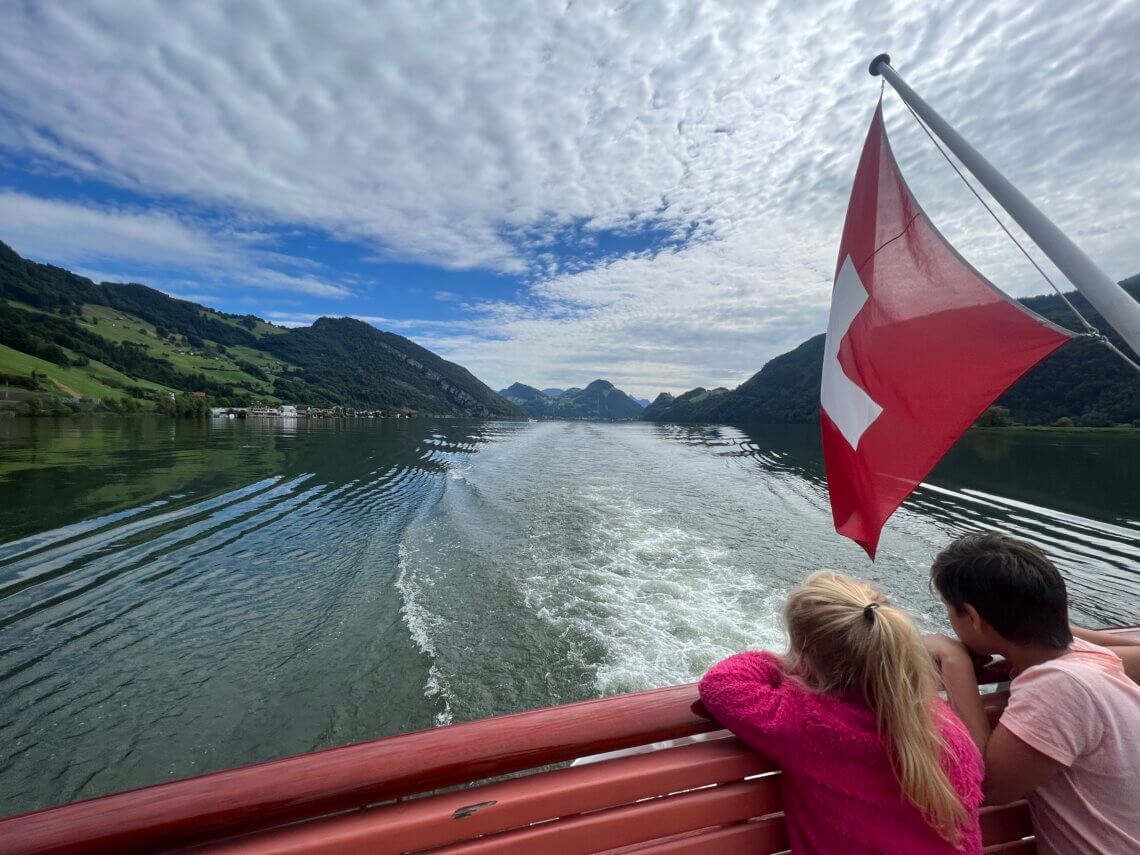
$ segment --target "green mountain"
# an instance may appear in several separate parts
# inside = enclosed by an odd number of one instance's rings
[[[498,392],[500,396],[514,403],[534,418],[548,417],[546,412],[553,409],[554,399],[538,389],[519,382],[516,382],[509,387]]]
[[[594,381],[584,388],[571,388],[554,397],[533,387],[517,382],[498,394],[519,406],[533,418],[541,419],[605,420],[609,421],[638,419],[642,412],[642,406],[629,395],[615,388],[612,383],[600,379]]]
[[[341,404],[359,407],[407,410],[436,414],[520,418],[522,413],[463,368],[402,337],[351,318],[320,318],[310,327],[293,329],[282,335],[269,337],[264,343],[265,350],[302,369],[277,378],[274,387],[276,397],[300,400],[326,399]]]
[[[249,315],[226,314],[142,285],[97,284],[60,268],[24,259],[0,242],[0,386],[7,389],[2,402],[32,411],[62,412],[64,399],[72,409],[90,407],[95,402],[105,409],[185,409],[202,410],[207,402],[191,393],[204,392],[218,405],[244,405],[256,400],[342,406],[439,415],[520,418],[526,415],[461,367],[404,338],[350,318],[321,318],[310,327],[286,330]]]
[[[1039,364],[1001,397],[998,404],[1009,409],[1012,420],[1027,424],[1051,424],[1064,417],[1079,425],[1098,426],[1140,421],[1140,383],[1134,370],[1096,341],[1078,338]],[[662,393],[643,413],[642,419],[661,422],[762,423],[813,423],[818,421],[819,389],[825,336],[821,334],[809,339],[791,351],[771,360],[756,374],[734,390],[698,388],[676,397]],[[1063,327],[1078,329],[1075,317],[1059,296],[1030,297],[1021,302],[1029,308]],[[1121,339],[1078,292],[1070,292],[1065,296],[1118,347],[1128,352]],[[1140,274],[1120,283],[1134,297],[1140,297]]]

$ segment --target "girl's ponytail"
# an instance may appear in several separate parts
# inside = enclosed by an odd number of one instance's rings
[[[896,773],[905,797],[922,811],[927,820],[944,838],[953,843],[959,843],[959,830],[968,816],[942,765],[944,743],[934,722],[931,701],[937,685],[933,663],[909,617],[898,609],[888,605],[873,610],[870,620],[867,668],[863,678],[863,692],[877,716],[881,731],[890,739]]]
[[[911,619],[872,586],[831,571],[817,572],[789,596],[785,614],[791,640],[790,660],[819,691],[859,689],[877,716],[880,732],[886,737],[903,795],[921,811],[928,823],[945,839],[957,846],[968,815],[941,762],[945,746],[935,722],[932,702],[938,685],[936,670]]]

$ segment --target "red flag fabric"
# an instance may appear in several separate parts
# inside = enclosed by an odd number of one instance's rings
[[[836,268],[821,385],[821,430],[829,492],[836,531],[858,542],[874,560],[882,526],[967,428],[1020,376],[1071,338],[1071,334],[1019,305],[982,277],[940,235],[910,193],[895,160],[884,130],[881,101],[869,129],[854,181]]]

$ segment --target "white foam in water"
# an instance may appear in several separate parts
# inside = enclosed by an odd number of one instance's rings
[[[445,678],[435,662],[437,654],[434,638],[435,632],[443,628],[440,620],[428,610],[424,603],[423,591],[411,561],[411,550],[402,543],[398,547],[400,571],[396,581],[396,587],[402,598],[401,615],[412,639],[421,652],[432,661],[425,686],[425,698],[442,702],[443,708],[435,717],[436,726],[451,725],[453,718],[451,704],[452,694]]]
[[[540,571],[524,579],[527,605],[552,622],[565,624],[578,633],[594,638],[608,653],[605,661],[596,665],[596,690],[602,695],[694,681],[716,661],[743,648],[780,648],[785,638],[777,623],[783,594],[769,591],[733,561],[730,551],[697,533],[671,524],[665,509],[637,503],[631,498],[584,492],[582,501],[599,512],[581,540],[592,547],[582,561],[570,561],[563,555],[536,548],[531,557]]]
[[[416,645],[431,661],[425,694],[443,707],[440,722],[512,707],[535,706],[590,694],[604,695],[694,681],[717,660],[745,648],[782,649],[787,642],[779,620],[787,591],[812,570],[831,566],[877,583],[928,628],[945,630],[943,610],[929,593],[926,576],[932,556],[951,536],[969,528],[1014,526],[1024,503],[997,502],[930,485],[910,507],[899,510],[885,532],[877,563],[871,566],[859,548],[834,533],[822,486],[786,464],[784,451],[738,455],[740,437],[677,436],[664,443],[657,428],[539,423],[512,434],[511,442],[485,445],[476,456],[457,454],[449,459],[443,498],[421,525],[410,530],[401,549],[398,588],[404,600],[404,620]],[[1043,522],[1117,538],[1123,529],[1034,507]],[[1074,592],[1094,606],[1096,593],[1070,563]]]

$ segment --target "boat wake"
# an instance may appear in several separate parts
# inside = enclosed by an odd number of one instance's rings
[[[410,559],[409,547],[402,543],[399,548],[400,570],[396,580],[396,587],[402,599],[401,615],[411,637],[420,651],[431,660],[423,694],[430,702],[442,704],[442,709],[435,713],[434,724],[441,727],[452,723],[453,715],[450,702],[452,695],[446,678],[437,664],[438,654],[434,639],[445,630],[439,619],[428,610],[424,603],[425,597]]]

